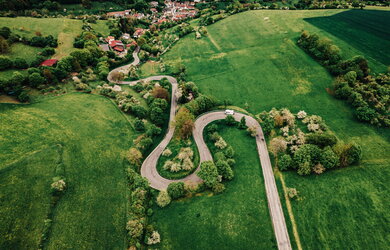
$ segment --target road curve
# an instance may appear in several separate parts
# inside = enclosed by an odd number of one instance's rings
[[[256,139],[257,149],[263,173],[269,209],[274,231],[279,250],[288,250],[292,249],[282,208],[275,181],[266,143],[264,139],[264,135],[260,125],[253,117],[237,112],[233,116],[236,121],[240,121],[242,117],[246,117],[246,125],[249,127],[255,127],[257,132]],[[181,182],[199,183],[203,181],[195,174],[200,170],[200,166],[190,175],[182,179],[176,180],[171,180],[161,177],[157,170],[157,162],[163,151],[166,148],[173,136],[175,128],[169,125],[168,131],[164,138],[152,152],[145,159],[141,167],[141,175],[148,179],[151,187],[158,190],[165,190],[171,182]],[[204,128],[210,123],[214,121],[224,119],[226,116],[223,111],[214,111],[203,114],[196,119],[193,131],[193,136],[200,155],[200,162],[213,160],[212,156],[204,140],[203,135]],[[133,53],[134,60],[131,64],[119,67],[111,71],[107,77],[108,81],[121,84],[133,85],[140,81],[160,80],[164,78],[168,79],[172,86],[171,103],[169,123],[174,122],[177,108],[177,99],[176,94],[178,85],[177,81],[174,77],[163,75],[149,77],[141,80],[133,81],[113,81],[111,75],[114,71],[126,71],[132,65],[136,65],[140,62],[138,56],[139,46]]]

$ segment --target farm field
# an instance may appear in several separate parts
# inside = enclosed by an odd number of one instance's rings
[[[1,199],[0,210],[2,229],[0,229],[0,249],[36,248],[41,234],[49,202],[50,184],[54,175],[53,162],[58,156],[53,147],[58,144],[63,145],[63,162],[68,190],[60,200],[54,211],[52,230],[47,245],[49,249],[111,248],[122,249],[126,247],[126,231],[123,225],[126,223],[127,185],[125,174],[125,162],[122,156],[130,146],[136,134],[124,116],[111,101],[101,96],[73,93],[45,100],[45,101],[29,105],[0,105],[0,119],[1,135],[0,139],[1,161],[0,176],[1,181],[0,189]],[[15,196],[12,192],[25,195]],[[28,202],[34,199],[40,202]],[[30,208],[27,204],[34,204]]]
[[[283,173],[288,187],[296,187],[305,199],[298,202],[293,201],[293,209],[303,247],[316,248],[321,240],[320,248],[336,248],[345,249],[351,246],[350,238],[354,241],[353,246],[367,246],[367,239],[376,239],[376,248],[386,248],[389,244],[389,240],[386,236],[386,225],[389,218],[388,194],[388,169],[390,158],[388,154],[390,133],[384,129],[379,129],[357,122],[353,116],[353,110],[343,102],[335,99],[327,91],[331,86],[333,80],[326,70],[298,47],[295,43],[300,31],[304,29],[329,38],[342,49],[344,56],[348,57],[361,54],[366,57],[374,71],[380,72],[387,68],[385,56],[374,53],[367,53],[355,44],[350,44],[332,33],[311,24],[306,18],[317,18],[345,12],[341,10],[317,10],[313,11],[252,11],[235,15],[208,27],[208,36],[197,41],[192,34],[178,42],[163,58],[166,64],[181,61],[187,68],[187,80],[196,82],[202,93],[212,95],[222,100],[230,100],[233,104],[241,107],[248,106],[249,112],[256,113],[275,107],[279,108],[286,107],[295,112],[303,109],[310,114],[320,115],[340,139],[357,141],[363,148],[363,160],[359,166],[329,172],[317,177],[302,177],[290,172]],[[172,218],[174,214],[191,209],[196,205],[187,206],[175,204],[160,216]],[[363,30],[377,42],[384,38],[379,36],[374,32],[369,33],[369,27]],[[179,233],[172,226],[163,231],[176,237]],[[197,230],[191,237],[205,237],[204,230]],[[358,25],[351,28],[351,32],[360,32]],[[375,50],[374,42],[366,49]],[[359,11],[345,11],[351,16]],[[376,15],[371,10],[367,15]],[[333,219],[325,220],[324,215]],[[371,22],[366,25],[375,25]],[[268,17],[269,21],[263,19]]]
[[[153,218],[160,231],[162,239],[161,249],[212,249],[214,245],[221,249],[276,249],[276,243],[268,210],[262,173],[254,139],[248,136],[245,131],[232,128],[224,127],[220,133],[227,143],[233,147],[236,153],[236,165],[234,169],[235,176],[233,180],[226,183],[226,189],[223,194],[211,196],[207,194],[184,199],[174,202],[164,209],[156,209]]]

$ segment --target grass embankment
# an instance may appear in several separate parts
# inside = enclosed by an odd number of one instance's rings
[[[122,156],[131,145],[135,135],[129,123],[111,101],[101,96],[75,93],[53,98],[30,105],[0,105],[0,125],[2,132],[0,140],[0,178],[4,180],[0,186],[2,201],[0,205],[0,213],[3,221],[1,229],[0,248],[37,248],[36,244],[42,231],[44,215],[47,211],[51,179],[53,175],[52,152],[44,148],[59,144],[63,145],[63,160],[68,189],[57,205],[54,212],[52,230],[46,246],[50,249],[67,248],[72,249],[87,248],[91,249],[114,248],[122,249],[126,247],[126,224],[127,185],[124,162]],[[44,152],[29,156],[25,156],[38,150]]]
[[[234,170],[235,176],[233,180],[226,183],[226,191],[219,195],[211,196],[207,193],[173,202],[167,207],[162,209],[156,208],[154,218],[162,238],[161,248],[166,249],[212,249],[216,246],[220,249],[276,249],[276,244],[268,210],[262,173],[254,139],[248,136],[245,131],[235,128],[221,127],[220,134],[235,151],[236,166]]]
[[[292,205],[303,248],[316,248],[318,243],[323,248],[350,248],[352,238],[354,247],[367,246],[369,239],[375,239],[377,248],[386,248],[389,244],[386,227],[389,219],[388,188],[385,184],[389,182],[388,168],[390,160],[388,152],[390,147],[390,134],[388,130],[375,128],[355,121],[352,108],[328,94],[327,88],[331,88],[332,78],[325,69],[296,46],[296,40],[302,29],[317,33],[322,37],[328,37],[346,53],[350,55],[362,55],[368,58],[370,66],[377,68],[379,60],[373,52],[367,54],[353,43],[353,48],[347,42],[328,32],[306,22],[304,18],[322,17],[344,12],[340,10],[317,10],[313,11],[254,11],[237,14],[208,27],[209,36],[196,41],[191,35],[179,41],[163,58],[166,63],[182,62],[186,65],[188,74],[187,80],[196,82],[202,93],[213,95],[222,100],[230,99],[233,105],[245,107],[247,103],[249,112],[256,113],[273,108],[287,107],[294,112],[302,110],[312,114],[320,115],[341,140],[356,141],[362,146],[364,154],[360,166],[330,171],[320,176],[302,177],[291,172],[283,173],[288,187],[297,187],[304,199]],[[368,22],[374,32],[369,32],[371,28],[364,27],[365,36],[375,44],[382,39],[376,32],[375,22]],[[193,204],[181,204],[170,207],[169,218],[183,210],[192,208]],[[354,26],[349,26],[348,32],[360,33],[361,27],[360,22]],[[202,230],[193,231],[192,237],[207,237],[207,232]],[[168,233],[177,236],[177,228],[168,227]],[[211,209],[219,210],[220,206],[211,203]],[[347,11],[348,15],[354,15],[360,11]],[[373,20],[377,12],[370,11],[365,14],[374,15]],[[243,150],[241,157],[246,157],[249,153]],[[243,182],[249,185],[251,180],[243,178]],[[234,172],[239,175],[241,163]],[[371,51],[377,49],[370,44]],[[387,45],[386,56],[390,52]],[[248,164],[255,165],[256,160]],[[294,237],[291,229],[290,236]],[[326,220],[321,215],[327,216]]]

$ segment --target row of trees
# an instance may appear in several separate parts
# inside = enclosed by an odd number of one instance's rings
[[[303,31],[298,41],[298,45],[315,58],[330,71],[333,75],[337,76],[334,85],[335,97],[346,100],[355,108],[355,112],[357,119],[364,122],[368,122],[376,126],[390,127],[390,121],[388,113],[390,106],[390,102],[388,98],[390,94],[390,74],[369,75],[370,71],[367,60],[361,56],[356,56],[351,59],[342,60],[340,49],[328,39],[320,39],[318,35],[314,34],[310,34],[306,31]]]
[[[130,195],[128,201],[129,205],[127,208],[127,219],[126,228],[128,232],[128,245],[131,247],[141,248],[142,243],[152,245],[160,242],[160,236],[158,232],[154,229],[153,225],[149,224],[148,223],[147,217],[152,215],[153,211],[151,207],[151,197],[149,184],[146,178],[144,178],[131,168],[127,168],[127,175],[129,191]]]

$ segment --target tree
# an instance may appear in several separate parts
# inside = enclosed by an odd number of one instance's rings
[[[164,118],[164,114],[163,110],[158,107],[153,107],[150,112],[150,118],[153,123],[159,126],[163,125],[165,120]]]
[[[141,165],[143,156],[142,157],[142,153],[136,148],[132,147],[132,149],[131,147],[127,153],[127,158],[130,163],[134,165],[139,167]]]
[[[336,153],[334,153],[332,149],[330,147],[326,147],[322,152],[320,161],[323,166],[327,169],[333,168],[339,164],[339,158]]]
[[[134,219],[127,222],[126,228],[128,231],[131,238],[135,239],[141,237],[143,233],[144,227],[142,222],[138,219]]]
[[[237,122],[236,121],[232,115],[227,115],[224,121],[225,121],[225,124],[229,126],[233,126],[236,125]]]
[[[30,86],[35,87],[39,86],[40,85],[45,83],[45,78],[40,75],[39,73],[34,73],[30,75],[29,74],[29,78],[28,76]]]
[[[15,71],[17,72],[13,72],[12,76],[10,81],[12,85],[17,86],[23,85],[26,79],[26,77],[19,72]]]
[[[92,5],[91,0],[82,0],[81,2],[83,7],[89,9],[93,6]]]
[[[269,148],[270,152],[275,156],[273,157],[277,157],[278,154],[281,153],[285,152],[287,148],[287,143],[284,139],[280,137],[276,137],[271,140]]]
[[[143,106],[139,105],[134,105],[131,109],[131,113],[133,114],[137,117],[141,119],[146,118],[147,114],[147,111]]]
[[[0,70],[5,70],[11,68],[13,65],[12,61],[7,57],[1,56],[0,57]]]
[[[213,162],[211,161],[204,161],[206,162],[202,162],[200,168],[201,169],[197,174],[198,178],[199,177],[204,181],[206,186],[210,188],[211,188],[217,184],[218,182],[219,184],[218,177],[218,172],[217,168]]]
[[[233,170],[231,168],[229,164],[225,161],[219,160],[221,161],[217,161],[215,164],[218,170],[218,172],[224,179],[228,180],[232,180],[234,176]]]
[[[137,118],[136,118],[134,123],[134,127],[136,131],[142,132],[145,131],[145,125],[143,121],[141,119]]]
[[[152,95],[156,98],[165,99],[167,102],[169,99],[169,94],[168,90],[160,86],[156,86],[152,91]]]
[[[292,162],[293,164],[291,156],[287,154],[283,154],[283,155],[279,157],[278,164],[279,169],[282,171],[286,170],[292,167]]]
[[[239,126],[238,124],[238,128],[242,129],[246,129],[247,128],[246,123],[246,118],[243,116],[240,121]]]
[[[156,201],[157,205],[163,208],[164,207],[165,207],[170,204],[171,200],[171,198],[168,193],[167,191],[160,191],[160,192],[157,197]]]
[[[306,143],[311,144],[313,144],[318,146],[321,148],[323,148],[327,146],[332,146],[336,144],[337,142],[337,138],[334,134],[328,133],[310,133],[312,134],[307,134],[305,139]]]
[[[377,115],[375,111],[369,107],[365,105],[366,106],[359,107],[356,109],[355,114],[356,116],[359,121],[369,122],[373,120]]]
[[[5,54],[9,52],[10,50],[8,42],[5,38],[4,40],[4,37],[0,36],[0,52],[1,54]]]
[[[111,79],[114,81],[118,82],[123,80],[124,78],[124,74],[121,72],[117,71],[113,71],[111,74]]]
[[[10,37],[11,33],[11,31],[9,27],[2,27],[0,30],[0,36],[4,38],[4,39],[8,39]]]
[[[186,139],[192,134],[192,131],[194,127],[194,118],[193,114],[191,114],[187,108],[183,107],[181,108],[180,108],[177,114],[174,123],[175,128],[176,127],[179,138]]]
[[[185,194],[184,183],[182,182],[173,182],[168,185],[167,191],[169,195],[172,199],[177,199],[183,197]]]
[[[27,69],[29,66],[26,60],[22,58],[16,58],[14,61],[14,67],[18,69]]]

